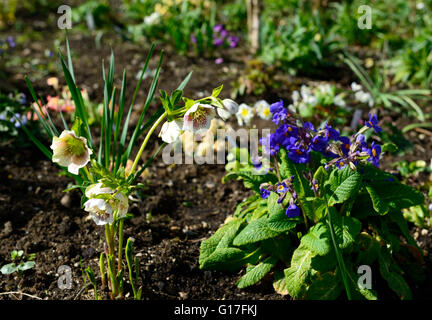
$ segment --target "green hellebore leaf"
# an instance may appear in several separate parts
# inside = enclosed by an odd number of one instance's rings
[[[221,85],[219,86],[212,91],[212,96],[216,98],[217,97],[218,97],[223,88],[223,85]]]

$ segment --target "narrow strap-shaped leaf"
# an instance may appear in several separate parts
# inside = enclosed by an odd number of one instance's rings
[[[32,103],[32,107],[44,129],[50,137],[51,138],[51,140],[54,135],[48,124],[44,118],[41,115],[35,106]],[[30,81],[26,75],[25,80],[27,85],[29,89],[31,95],[33,99],[39,108],[39,109],[42,113],[42,108],[37,98],[36,94],[32,85]]]
[[[151,83],[149,91],[144,107],[137,124],[132,136],[129,142],[128,147],[125,154],[123,156],[123,164],[125,164],[131,153],[134,145],[139,136],[140,128],[145,116],[145,114],[150,104],[153,99],[156,89],[159,77],[162,62],[164,53],[162,50],[158,64],[155,75]]]
[[[130,119],[133,109],[138,91],[140,87],[143,77],[147,68],[154,49],[154,44],[152,44],[143,67],[140,77],[136,86],[130,106],[128,112],[127,116],[124,123],[122,134],[120,140],[119,153],[122,154],[126,143],[127,134],[129,126]]]
[[[126,90],[125,89],[127,80],[126,79],[126,70],[124,69],[121,89],[119,101],[119,109],[117,113],[115,128],[114,132],[113,155],[114,171],[112,172],[116,173],[119,167],[120,162],[121,158],[121,153],[117,151],[119,151],[118,141],[120,130],[120,126],[121,126],[124,109],[125,101],[125,94]]]

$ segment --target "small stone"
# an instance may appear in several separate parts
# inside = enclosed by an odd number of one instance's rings
[[[1,233],[0,234],[0,235],[5,236],[9,236],[13,231],[13,229],[11,221],[7,221],[6,223],[5,221],[4,227]]]
[[[416,232],[414,232],[413,237],[416,241],[419,237],[419,234],[416,230]]]
[[[165,283],[162,281],[158,281],[157,285],[160,291],[161,290],[162,291],[165,286]]]
[[[422,237],[423,236],[427,236],[428,234],[428,230],[426,229],[422,229],[421,232]]]
[[[209,181],[205,183],[205,187],[211,189],[215,188],[216,184],[212,181]]]
[[[71,207],[72,200],[69,194],[67,194],[62,197],[60,202],[64,207],[69,208]]]
[[[188,294],[184,292],[179,292],[179,295],[181,299],[188,299]]]

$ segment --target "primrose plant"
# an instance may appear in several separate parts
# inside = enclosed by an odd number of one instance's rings
[[[270,136],[262,138],[262,152],[270,155],[270,163],[249,156],[247,163],[240,164],[242,150],[238,150],[232,162],[227,164],[228,173],[223,181],[235,178],[243,179],[245,187],[254,190],[255,194],[238,205],[233,215],[227,218],[224,225],[210,238],[202,242],[199,261],[201,269],[237,271],[246,266],[245,274],[237,282],[238,287],[245,288],[258,282],[268,274],[273,274],[275,290],[282,294],[287,294],[296,299],[335,299],[341,296],[351,299],[378,299],[377,288],[372,286],[379,277],[402,299],[409,299],[412,295],[406,277],[422,280],[418,261],[422,259],[418,246],[411,237],[401,209],[421,204],[425,200],[422,193],[399,182],[395,176],[379,169],[380,156],[388,147],[379,145],[374,141],[367,143],[364,133],[373,129],[374,135],[381,132],[377,116],[372,114],[359,131],[351,137],[341,135],[339,131],[327,124],[317,128],[310,122],[304,122],[301,117],[293,113],[279,101],[270,106],[273,121],[278,127]],[[370,282],[359,270],[371,269]]]
[[[211,96],[196,101],[183,97],[182,91],[190,77],[191,73],[170,96],[162,89],[160,98],[162,106],[144,121],[147,112],[155,93],[163,56],[162,51],[155,75],[152,80],[147,98],[129,142],[127,142],[130,120],[136,96],[153,51],[153,45],[148,55],[126,116],[123,122],[126,99],[126,74],[124,70],[118,103],[118,112],[114,112],[117,90],[114,84],[114,57],[112,53],[107,75],[103,66],[104,92],[104,104],[98,146],[90,130],[87,109],[83,103],[82,93],[76,85],[68,42],[67,41],[68,59],[67,64],[60,51],[60,59],[66,81],[72,96],[75,107],[73,126],[69,127],[63,116],[62,110],[58,109],[64,128],[60,134],[52,120],[47,109],[42,114],[42,106],[37,98],[30,81],[26,79],[31,93],[36,103],[33,107],[34,111],[52,142],[49,149],[39,140],[27,130],[28,135],[47,157],[62,168],[66,174],[75,180],[76,184],[67,190],[78,188],[82,190],[82,206],[91,216],[95,223],[105,228],[105,240],[104,251],[100,256],[100,276],[102,288],[109,287],[111,299],[124,297],[124,280],[123,257],[124,251],[129,273],[130,283],[135,299],[140,299],[142,292],[138,289],[139,271],[138,259],[133,258],[132,239],[128,240],[124,249],[124,221],[130,218],[129,209],[129,196],[138,188],[143,186],[137,179],[165,145],[176,140],[183,131],[203,132],[208,129],[212,117],[226,110],[223,101],[217,97],[222,89],[222,85],[215,89]],[[139,162],[151,136],[165,119],[160,135],[164,142],[153,156],[140,167]],[[95,290],[95,298],[98,299],[98,283],[92,269],[88,267],[85,271]],[[145,137],[133,161],[130,159],[133,148],[138,144],[138,140],[145,132]]]

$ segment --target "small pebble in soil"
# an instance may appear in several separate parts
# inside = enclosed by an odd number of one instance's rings
[[[5,222],[3,229],[0,234],[0,236],[4,236],[5,237],[10,235],[13,231],[12,222],[10,221],[6,221],[8,222]]]
[[[157,285],[160,291],[161,290],[162,291],[165,286],[165,283],[162,281],[158,281]]]
[[[216,185],[213,181],[209,181],[205,183],[205,187],[211,189],[215,187]]]
[[[96,252],[94,248],[92,247],[86,247],[86,248],[82,250],[82,254],[84,258],[92,258]]]
[[[417,240],[419,236],[419,232],[415,231],[417,232],[414,232],[413,237],[416,241]]]
[[[61,199],[60,202],[64,207],[69,208],[71,207],[72,200],[70,195],[68,194],[64,195]]]
[[[188,299],[188,294],[184,292],[179,292],[179,295],[181,299]]]
[[[428,230],[426,229],[422,229],[421,232],[422,237],[423,236],[427,236],[428,234]]]

